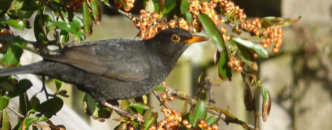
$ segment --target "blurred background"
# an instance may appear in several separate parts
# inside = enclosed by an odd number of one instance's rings
[[[300,16],[303,18],[294,25],[284,28],[283,45],[277,54],[271,53],[268,59],[260,59],[258,63],[259,67],[259,73],[265,87],[270,90],[272,101],[272,108],[267,122],[261,122],[261,129],[266,130],[285,130],[289,129],[306,130],[332,130],[332,49],[332,0],[236,0],[233,1],[246,11],[248,17],[256,17],[275,16],[287,18],[294,18]],[[184,91],[187,95],[191,95],[196,92],[197,78],[201,72],[205,72],[207,76],[212,82],[213,96],[218,107],[229,111],[239,119],[254,124],[254,119],[253,114],[245,111],[243,92],[244,87],[240,73],[234,72],[233,74],[232,81],[221,82],[217,75],[217,68],[213,63],[213,56],[215,49],[213,44],[207,42],[192,45],[183,55],[166,81],[168,85],[176,89]],[[88,40],[95,40],[119,38],[129,38],[133,39],[139,31],[129,19],[114,12],[104,7],[104,14],[101,24],[94,27],[94,32],[92,36],[88,37]],[[64,98],[66,105],[74,109],[87,123],[91,125],[91,129],[107,129],[114,128],[117,124],[111,119],[101,122],[91,119],[84,112],[82,108],[82,102],[83,94],[74,87],[61,87],[67,89],[70,94],[70,98]],[[236,124],[226,124],[221,120],[218,125],[224,130],[240,130],[244,128]],[[181,111],[182,102],[178,101],[170,103],[170,107]],[[159,111],[159,104],[154,96],[150,96],[152,105],[156,111]],[[52,88],[55,84],[51,81],[48,85]],[[25,61],[33,58],[24,57]],[[113,113],[112,118],[118,117]]]

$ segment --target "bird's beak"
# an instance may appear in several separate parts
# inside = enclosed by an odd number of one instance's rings
[[[194,36],[190,39],[187,40],[183,43],[189,44],[197,42],[205,41],[209,39],[208,38],[203,36],[196,35]]]

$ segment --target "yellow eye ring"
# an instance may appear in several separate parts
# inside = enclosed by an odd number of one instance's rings
[[[179,42],[180,40],[180,36],[176,34],[174,34],[171,36],[171,40],[174,42]]]

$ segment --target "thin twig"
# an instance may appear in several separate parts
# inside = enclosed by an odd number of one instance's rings
[[[135,114],[129,113],[126,111],[122,110],[122,109],[107,102],[102,102],[102,105],[111,109],[115,110],[117,112],[122,116],[132,119],[134,118],[137,119],[138,122],[143,123],[144,121],[145,120],[141,117]]]
[[[228,123],[232,123],[241,125],[244,128],[248,130],[253,130],[255,129],[253,125],[247,123],[241,120],[240,120],[236,117],[227,111],[225,110],[223,110],[212,105],[207,105],[208,112],[214,115],[219,117],[221,119],[228,124]],[[167,88],[168,88],[168,95],[174,96],[178,98],[178,99],[185,100],[188,104],[193,105],[195,105],[197,102],[197,100],[188,96],[183,93],[177,91],[171,88],[166,85],[163,86]]]
[[[115,7],[111,5],[107,2],[106,2],[103,0],[100,1],[102,2],[108,7],[113,10],[114,10],[123,15],[128,17],[129,18],[133,17],[132,16],[132,14],[124,11]]]
[[[25,118],[23,117],[25,116],[20,113],[16,111],[12,108],[8,106],[6,108],[8,109],[21,118]]]

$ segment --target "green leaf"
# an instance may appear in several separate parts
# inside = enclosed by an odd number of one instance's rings
[[[50,28],[53,26],[55,26],[60,29],[65,31],[70,32],[74,34],[76,34],[78,32],[78,28],[74,22],[70,22],[70,23],[55,21],[57,22],[49,22],[47,26]]]
[[[187,0],[181,0],[181,3],[180,8],[181,14],[186,15],[184,14],[188,13],[189,9],[189,1]]]
[[[38,116],[31,118],[29,118],[29,116],[25,118],[21,124],[20,128],[18,129],[23,130],[29,130],[29,128],[31,125],[31,124],[40,122],[45,121],[47,121],[49,118],[45,116],[38,117]]]
[[[22,56],[23,51],[22,49],[16,46],[13,46],[9,48],[8,49],[4,57],[4,59],[2,59],[6,66],[11,66],[15,65],[14,66],[18,64],[20,60],[21,54]]]
[[[3,110],[2,113],[1,130],[11,130],[11,124],[10,123],[8,114],[6,110]]]
[[[173,10],[176,6],[176,0],[162,0],[165,2],[161,4],[161,13],[159,14],[163,15],[167,14]]]
[[[24,30],[24,29],[26,26],[25,21],[18,19],[17,20],[13,19],[7,19],[9,20],[1,21],[0,24],[7,24],[15,28],[20,30]]]
[[[227,63],[229,60],[229,59],[225,45],[224,39],[223,39],[222,35],[213,22],[210,17],[205,14],[200,14],[199,13],[198,18],[202,25],[204,30],[207,34],[208,36],[216,46],[217,50],[218,48],[218,54],[219,52],[220,56],[218,60],[218,71],[219,76],[222,80],[227,79],[231,79],[231,69],[227,64]]]
[[[129,99],[125,99],[127,100],[122,100],[119,107],[120,107],[120,109],[127,111],[131,110],[130,109],[129,107],[130,103]]]
[[[112,112],[113,111],[109,108],[102,107],[98,105],[97,105],[95,110],[92,115],[97,118],[102,118],[106,119],[110,117]]]
[[[128,106],[130,107],[135,108],[137,112],[141,114],[142,115],[143,115],[143,111],[145,110],[149,110],[152,109],[148,106],[144,104],[137,103],[133,103]]]
[[[44,30],[44,26],[48,21],[52,21],[52,18],[49,16],[45,14],[43,14],[43,11],[39,10],[38,9],[36,16],[35,15],[34,26],[34,31],[35,37],[37,41],[38,44],[42,43],[43,44],[47,44],[48,42],[47,36],[45,31]]]
[[[17,84],[17,80],[16,82],[13,82],[13,80],[2,79],[1,81],[0,79],[0,87],[1,89],[9,92],[10,93],[15,92],[16,87],[14,86]]]
[[[145,0],[144,5],[144,7],[146,11],[151,13],[156,12],[156,10],[154,0]]]
[[[17,86],[18,86],[17,91],[16,89],[17,95],[18,95],[26,92],[32,85],[32,84],[29,80],[25,79],[21,80],[20,80]]]
[[[83,18],[84,28],[85,34],[91,35],[92,33],[92,23],[93,25],[92,16],[90,14],[89,7],[87,1],[84,1],[83,4]]]
[[[158,116],[158,113],[154,112],[153,112],[150,110],[149,110],[145,112],[144,115],[144,119],[145,121],[144,126],[144,130],[148,130],[151,126],[151,125],[155,123]]]
[[[24,94],[19,95],[19,105],[20,111],[23,115],[27,115],[28,112],[30,108],[30,106],[27,94],[26,93],[22,93]]]
[[[89,95],[87,93],[84,97],[83,104],[83,108],[84,106],[85,111],[88,115],[92,115],[95,110],[95,108],[97,104],[97,102]]]
[[[66,90],[62,90],[57,93],[57,94],[62,96],[65,97],[69,97],[69,95],[68,95]]]
[[[24,1],[22,0],[13,0],[10,6],[10,10],[20,10],[23,6]]]
[[[101,21],[101,8],[98,0],[91,0],[90,2],[91,6],[91,10],[92,10],[93,17],[96,23],[99,24]]]
[[[166,88],[162,85],[160,84],[156,86],[155,86],[154,90],[160,91],[164,91],[165,89]]]
[[[208,36],[216,46],[219,51],[221,52],[225,51],[225,45],[224,40],[220,32],[217,28],[214,23],[211,19],[210,17],[205,14],[200,14],[199,13],[198,18],[202,25],[204,30],[207,34]]]
[[[216,122],[220,119],[216,116],[210,116],[206,121],[209,126],[213,124],[218,123]]]
[[[6,96],[1,96],[0,94],[0,110],[2,110],[7,107],[9,102],[10,98]]]
[[[272,17],[263,17],[265,18],[261,18],[260,21],[261,22],[263,27],[265,28],[268,27],[283,27],[288,26],[292,24],[293,24],[301,19],[301,17],[293,18],[288,18]]]
[[[201,100],[197,102],[195,106],[194,112],[189,114],[189,119],[190,123],[194,126],[192,127],[196,127],[199,120],[205,120],[205,119],[207,115],[207,113],[206,104],[202,101]]]
[[[266,122],[268,117],[270,113],[271,108],[271,104],[272,104],[269,90],[265,87],[262,87],[263,90],[262,91],[263,100],[262,105],[262,117],[264,122]]]
[[[258,55],[264,58],[267,58],[268,56],[268,52],[259,44],[257,44],[247,40],[243,40],[242,38],[235,38],[231,39],[233,40],[237,43],[242,45],[247,48],[254,50]]]
[[[39,99],[35,96],[34,96],[30,99],[29,103],[32,109],[33,107],[35,110],[36,107],[40,105],[40,103]]]
[[[61,87],[62,83],[62,81],[57,79],[55,79],[56,91],[59,91]]]
[[[48,100],[42,103],[38,106],[37,106],[36,110],[44,114],[45,116],[50,117],[53,115],[54,115],[59,111],[60,111],[63,105],[63,103],[62,99],[58,98],[59,97],[55,97],[53,98]]]
[[[228,79],[230,80],[231,79],[232,73],[231,74],[232,71],[230,67],[228,66],[227,62],[229,62],[229,58],[227,52],[225,51],[221,52],[216,52],[219,53],[220,56],[218,60],[218,73],[219,77],[223,80]]]

